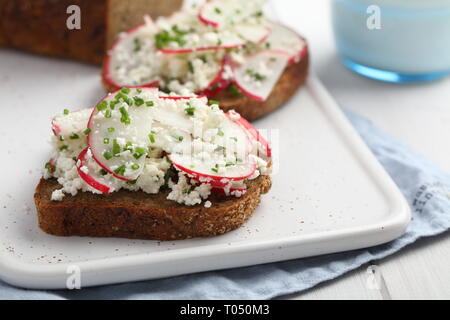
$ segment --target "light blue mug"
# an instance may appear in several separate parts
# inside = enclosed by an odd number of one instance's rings
[[[332,0],[332,8],[333,26],[337,48],[344,64],[353,71],[368,77],[380,80],[394,82],[417,82],[437,79],[450,74],[450,0]]]

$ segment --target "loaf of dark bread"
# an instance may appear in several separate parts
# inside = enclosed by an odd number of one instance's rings
[[[161,15],[166,15],[181,8],[182,0],[83,0],[0,0],[0,46],[7,46],[32,52],[79,60],[90,63],[101,64],[106,51],[111,45],[118,33],[127,30],[143,19],[143,16],[147,14],[153,17]],[[71,4],[80,7],[80,14],[81,29],[68,30],[67,19],[72,15],[66,11]]]
[[[81,192],[74,196],[66,195],[62,201],[51,201],[52,192],[61,187],[55,179],[41,180],[36,188],[34,197],[38,215],[39,225],[42,230],[52,235],[63,236],[117,237],[138,239],[161,240],[176,240],[197,237],[205,237],[217,235],[230,231],[239,227],[250,218],[253,212],[259,204],[261,195],[268,192],[271,186],[271,178],[265,175],[247,182],[248,192],[239,198],[219,194],[212,194],[208,199],[213,205],[207,209],[204,205],[186,206],[166,199],[168,191],[162,191],[154,196],[141,192],[132,192],[123,190],[107,195],[99,195],[87,192]]]

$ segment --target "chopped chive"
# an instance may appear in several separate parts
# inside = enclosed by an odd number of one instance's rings
[[[64,138],[61,134],[61,136],[59,136],[59,140],[62,142],[66,140]]]
[[[64,115],[68,115],[70,113],[68,109],[64,109],[63,113]]]
[[[98,111],[100,111],[105,110],[108,106],[107,102],[106,101],[102,101],[101,103],[96,106],[98,107],[96,107]]]
[[[137,52],[141,50],[141,43],[139,38],[135,38],[134,41],[134,52]]]
[[[69,138],[73,140],[78,139],[79,139],[79,135],[75,133],[73,133]]]
[[[235,164],[231,162],[227,162],[225,166],[227,167],[232,166]]]
[[[140,88],[138,88],[136,89],[137,93],[142,93],[142,89]]]
[[[88,128],[82,132],[86,135],[89,135],[91,133],[91,129],[89,128]]]
[[[101,169],[99,173],[103,176],[107,175],[108,173],[106,170],[102,169]]]
[[[218,172],[217,168],[211,168],[211,172],[212,171],[216,173],[218,173]]]
[[[215,100],[210,100],[208,101],[210,105],[219,105],[219,102]]]
[[[126,96],[126,97],[123,98],[124,102],[129,106],[132,106],[133,104],[133,99],[130,98]]]
[[[137,183],[137,179],[132,181],[127,181],[127,184],[133,185]]]
[[[243,162],[243,160],[239,158],[237,158],[236,161],[239,162]]]
[[[111,133],[115,131],[115,128],[114,127],[110,127],[106,130],[110,133]]]
[[[120,102],[118,101],[111,101],[110,104],[110,109],[113,110],[115,109],[115,106]]]
[[[230,139],[234,140],[236,143],[238,141],[237,137],[230,137]]]
[[[133,151],[133,147],[131,142],[128,142],[125,144],[124,151],[128,151],[132,152]]]
[[[111,110],[107,109],[104,114],[105,118],[111,118],[112,114]]]
[[[68,148],[68,146],[66,145],[64,145],[59,148],[60,151],[67,150]]]
[[[119,167],[115,170],[114,169],[114,173],[121,175],[124,175],[126,169],[125,165],[122,165]]]
[[[129,89],[131,88],[127,88],[125,87],[121,89],[120,92],[125,94],[129,94],[131,90]]]
[[[184,109],[186,110],[185,111],[187,115],[192,116],[193,116],[195,111],[195,107],[193,107],[189,104],[191,103],[188,103],[189,107]]]
[[[114,156],[118,156],[119,153],[121,153],[121,148],[117,141],[117,139],[113,139],[113,143],[112,152]]]
[[[193,74],[194,72],[194,67],[192,63],[192,61],[188,61],[188,66],[189,72]]]
[[[221,9],[217,7],[214,9],[215,13],[220,14],[222,13]]]
[[[185,139],[184,138],[183,136],[179,136],[178,139],[179,142],[181,142]]]
[[[113,156],[110,152],[106,151],[103,153],[103,157],[107,160],[110,160]]]
[[[152,101],[147,101],[146,104],[146,106],[150,107],[154,106],[154,102]]]
[[[120,121],[126,125],[129,125],[131,121],[129,117],[129,115],[125,107],[122,107],[119,109],[122,116],[121,117]]]
[[[226,149],[222,146],[217,146],[219,147],[215,147],[217,148],[213,151],[218,152],[225,150]]]
[[[150,143],[155,143],[155,139],[154,135],[150,133],[148,136],[150,141],[152,142]]]
[[[130,167],[134,170],[136,170],[140,168],[140,165],[138,164],[134,164]]]
[[[224,133],[219,127],[217,135],[222,136],[224,136]]]
[[[103,141],[104,144],[109,144],[110,143],[110,139],[108,138],[104,138]]]
[[[235,97],[240,95],[241,93],[238,87],[234,84],[233,84],[229,86],[228,91],[229,91],[231,95]]]
[[[136,105],[138,107],[144,104],[144,100],[141,98],[137,96],[134,96],[133,98]]]
[[[137,159],[141,158],[141,157],[147,153],[145,148],[140,147],[136,147],[135,149],[135,153],[133,155],[134,158]]]

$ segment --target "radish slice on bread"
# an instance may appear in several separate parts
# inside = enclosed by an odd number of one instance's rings
[[[264,101],[268,98],[279,79],[283,73],[291,58],[290,54],[284,51],[270,50],[266,50],[249,57],[242,65],[234,68],[235,83],[244,94],[259,101]]]
[[[105,179],[100,167],[95,162],[92,158],[90,160],[87,153],[91,153],[90,152],[89,148],[85,148],[80,154],[77,160],[77,170],[80,177],[90,186],[96,190],[104,194],[109,194],[112,189],[109,185],[108,187],[109,182]]]
[[[210,83],[207,88],[197,93],[200,95],[204,95],[210,97],[217,95],[225,89],[230,85],[232,79],[232,75],[227,71],[232,70],[232,61],[229,55],[225,55],[222,60],[221,67],[217,75]]]
[[[149,136],[153,119],[152,108],[158,99],[158,89],[152,88],[144,88],[134,89],[124,88],[105,97],[94,109],[90,118],[88,126],[90,132],[88,138],[88,145],[92,152],[93,157],[102,168],[116,177],[126,181],[132,181],[136,179],[142,171],[150,142]]]
[[[277,23],[272,22],[270,25],[271,32],[265,41],[266,42],[266,46],[272,50],[277,50],[286,52],[290,54],[290,63],[297,63],[306,55],[308,48],[306,40],[302,37],[295,31],[287,27]]]

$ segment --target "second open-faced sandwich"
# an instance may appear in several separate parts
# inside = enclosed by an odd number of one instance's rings
[[[123,33],[109,51],[103,66],[103,82],[109,93],[123,87],[149,87],[156,86],[167,92],[175,92],[184,96],[189,91],[218,100],[222,109],[226,111],[234,109],[249,120],[254,120],[276,109],[286,102],[305,81],[308,68],[308,49],[305,39],[291,29],[280,24],[269,21],[264,14],[263,7],[265,0],[211,0],[202,5],[184,9],[167,18],[160,18],[154,22],[147,18],[145,23]]]
[[[63,236],[73,235],[168,240],[220,234],[241,226],[251,215],[260,202],[261,194],[268,192],[270,187],[271,150],[267,141],[242,117],[234,111],[225,112],[219,108],[219,103],[197,95],[181,96],[162,93],[156,88],[123,88],[108,95],[96,107],[72,112],[66,110],[52,120],[53,137],[52,141],[53,153],[47,164],[45,174],[36,189],[35,198],[40,227],[48,233]]]

